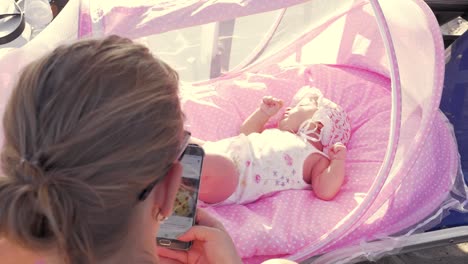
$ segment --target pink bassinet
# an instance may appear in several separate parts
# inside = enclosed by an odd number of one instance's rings
[[[459,207],[467,201],[465,187],[453,184],[463,178],[459,171],[459,157],[451,126],[438,109],[442,89],[444,64],[442,41],[437,23],[428,7],[421,0],[364,0],[204,1],[117,1],[77,0],[71,1],[66,14],[72,16],[71,9],[80,11],[71,18],[60,17],[33,41],[23,48],[7,54],[0,63],[3,87],[10,87],[19,68],[32,57],[24,54],[39,54],[65,39],[47,39],[61,27],[69,27],[80,37],[120,34],[147,44],[153,52],[178,70],[182,78],[181,96],[188,125],[194,136],[207,140],[215,140],[236,135],[241,122],[256,106],[263,95],[272,94],[289,102],[296,91],[304,85],[313,85],[346,109],[352,125],[345,184],[336,199],[328,202],[319,200],[309,191],[294,190],[281,192],[248,205],[208,207],[209,211],[224,223],[245,263],[258,263],[266,259],[278,256],[298,260],[359,244],[382,238],[391,239],[391,248],[398,247],[398,238],[425,230],[449,208]],[[8,63],[19,58],[23,61],[16,69],[8,68]],[[58,21],[76,20],[65,25]],[[4,88],[2,93],[7,95],[9,90]]]

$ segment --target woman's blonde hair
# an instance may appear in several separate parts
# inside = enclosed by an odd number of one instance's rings
[[[96,263],[117,251],[122,247],[128,232],[130,219],[139,194],[149,183],[162,176],[164,169],[175,160],[183,132],[183,117],[178,96],[178,74],[166,64],[153,57],[146,47],[115,35],[99,40],[84,40],[68,46],[61,46],[48,55],[28,65],[22,73],[11,96],[3,119],[5,142],[1,153],[0,202],[0,235],[29,249],[36,250],[59,249],[66,263]]]

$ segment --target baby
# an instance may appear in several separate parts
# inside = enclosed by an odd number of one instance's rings
[[[350,135],[350,125],[346,114],[338,105],[323,97],[322,93],[317,88],[302,87],[293,98],[292,107],[287,107],[276,128],[264,130],[265,125],[283,106],[282,100],[269,96],[264,97],[258,109],[249,116],[242,125],[238,136],[214,142],[194,142],[203,146],[206,154],[203,167],[200,193],[198,198],[207,203],[230,204],[234,203],[241,204],[249,203],[278,191],[292,189],[311,189],[318,198],[325,200],[331,200],[336,196],[343,182],[345,171],[346,148],[344,144],[348,142]]]

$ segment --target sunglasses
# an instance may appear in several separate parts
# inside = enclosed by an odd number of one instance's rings
[[[158,184],[166,175],[169,170],[173,165],[174,164],[170,164],[169,166],[165,168],[163,176],[159,177],[148,185],[139,195],[138,197],[138,201],[143,201],[147,198],[151,191],[157,183]],[[179,147],[178,156],[177,154],[178,159],[176,160],[181,161],[183,157],[186,149],[189,144],[189,139],[191,135],[191,133],[187,131],[184,131],[184,137],[181,146]]]
[[[15,29],[11,32],[5,35],[0,35],[0,45],[6,44],[14,40],[20,36],[23,32],[25,28],[25,18],[24,13],[16,1],[13,1],[14,6],[16,12],[12,13],[4,14],[0,14],[0,20],[13,17],[19,17],[19,22]],[[8,21],[0,21],[0,24],[4,23],[8,23]]]

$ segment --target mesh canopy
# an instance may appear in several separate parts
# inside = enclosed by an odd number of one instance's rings
[[[459,157],[451,126],[438,110],[442,89],[444,69],[443,45],[438,25],[430,10],[422,0],[385,0],[379,1],[351,0],[219,1],[158,1],[154,0],[120,1],[81,0],[72,2],[65,14],[52,23],[45,31],[25,47],[8,54],[0,61],[2,89],[0,108],[4,106],[16,74],[25,63],[70,38],[57,36],[58,30],[76,33],[71,39],[117,34],[131,38],[148,46],[154,54],[170,64],[179,72],[182,82],[182,99],[195,136],[205,139],[221,139],[235,134],[235,126],[250,106],[238,105],[232,106],[239,114],[221,112],[220,117],[233,120],[222,129],[210,124],[213,116],[203,118],[195,110],[211,104],[226,111],[231,106],[227,101],[246,95],[259,96],[258,91],[271,91],[260,87],[280,85],[274,81],[285,81],[276,92],[287,97],[293,95],[284,89],[312,83],[320,84],[336,82],[356,85],[326,90],[328,94],[342,99],[348,109],[381,109],[386,123],[382,134],[374,140],[383,146],[377,160],[363,160],[376,166],[371,178],[360,192],[349,191],[354,202],[343,208],[339,219],[333,219],[330,227],[324,227],[310,236],[299,238],[301,232],[267,233],[275,240],[279,234],[291,235],[286,251],[276,250],[273,245],[251,249],[244,245],[250,244],[256,248],[248,225],[234,226],[231,215],[249,212],[260,218],[265,217],[256,206],[209,208],[227,226],[245,262],[256,263],[271,256],[285,256],[295,260],[299,260],[336,249],[394,235],[408,235],[428,229],[449,208],[460,208],[466,201],[466,190],[460,170]],[[350,145],[360,153],[366,149],[358,142],[359,126],[374,118],[368,110],[366,118],[360,119],[354,113],[355,142]],[[262,202],[262,206],[276,209],[280,196]],[[371,136],[379,124],[376,119],[365,131]],[[334,210],[334,202],[316,205]],[[266,220],[273,230],[284,228]],[[207,128],[213,137],[206,136],[199,126]],[[372,95],[372,104],[359,105]],[[10,62],[19,60],[16,67],[8,67]],[[344,186],[353,186],[351,178]],[[356,120],[365,120],[358,125]],[[254,91],[248,93],[246,87]]]

